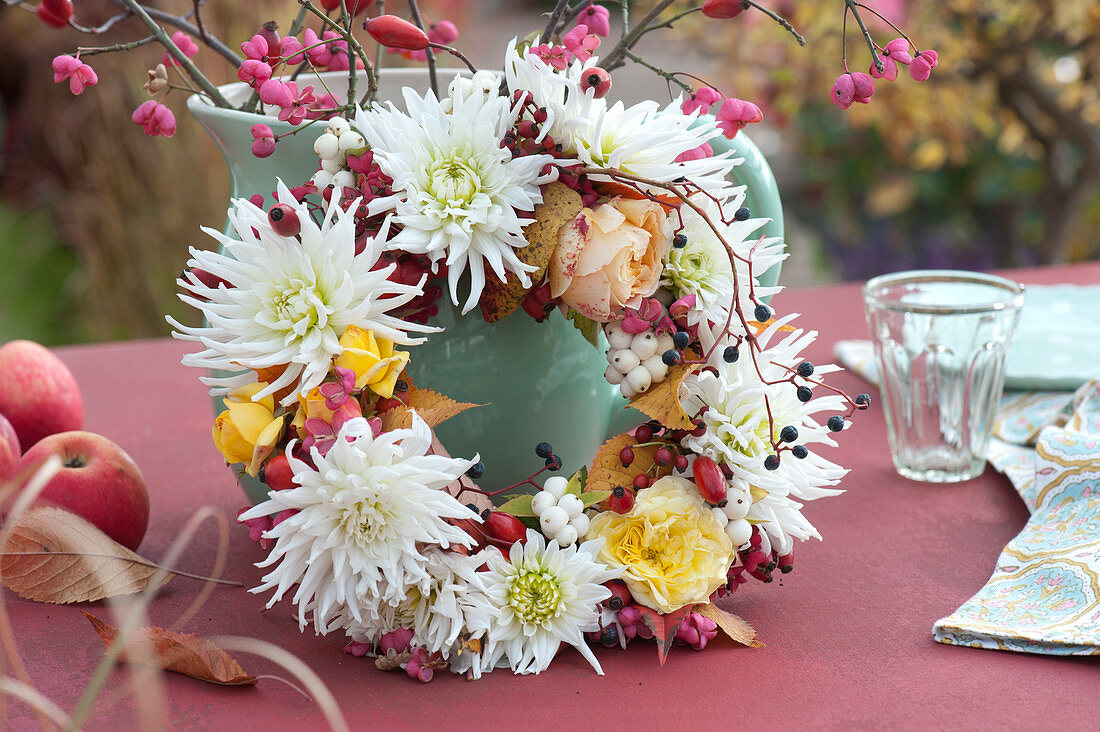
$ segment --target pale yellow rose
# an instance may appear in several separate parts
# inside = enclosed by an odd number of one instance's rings
[[[711,594],[727,581],[727,572],[733,560],[734,548],[724,529],[703,502],[693,483],[683,478],[666,476],[640,492],[629,513],[603,512],[592,519],[587,538],[603,537],[605,542],[598,555],[600,560],[613,568],[623,567],[622,577],[636,601],[662,613],[670,613],[686,605],[707,602]]]
[[[625,307],[637,307],[643,298],[652,295],[659,285],[663,263],[671,244],[666,213],[662,205],[653,201],[616,196],[591,208],[584,208],[572,221],[559,228],[557,246],[550,260],[548,270],[552,297],[561,297],[563,302],[586,317],[599,322],[607,322],[620,314]]]
[[[251,397],[269,385],[265,382],[257,382],[238,388],[224,398],[226,409],[216,417],[212,432],[214,442],[228,464],[242,463],[249,475],[256,476],[265,458],[273,451],[283,432],[284,422],[282,416],[276,417],[274,399],[271,395],[255,401]]]
[[[344,349],[343,353],[336,359],[335,366],[352,370],[356,375],[355,389],[367,388],[384,398],[391,398],[396,381],[408,362],[410,356],[408,352],[395,350],[395,342],[375,335],[372,331],[353,326],[347,326],[339,342]]]

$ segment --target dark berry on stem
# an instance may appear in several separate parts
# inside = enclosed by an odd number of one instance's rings
[[[780,439],[784,442],[788,443],[795,442],[798,438],[798,429],[792,425],[788,425],[783,428],[780,433]]]
[[[484,475],[485,467],[483,461],[479,461],[473,465],[466,471],[466,475],[475,480],[479,479]]]
[[[680,362],[681,358],[680,354],[675,349],[670,349],[662,354],[662,360],[665,365],[669,366],[673,366]]]
[[[395,392],[404,392],[408,391],[409,387],[407,382],[403,380],[399,379],[395,382],[394,389]]]
[[[546,459],[545,464],[547,468],[551,471],[555,471],[559,470],[562,466],[562,461],[560,457],[553,454]]]
[[[834,432],[838,432],[844,429],[845,421],[843,417],[839,415],[832,415],[827,421],[827,425],[828,429]]]
[[[869,395],[865,393],[860,393],[855,399],[855,403],[858,409],[863,410],[868,409],[870,405],[871,399]]]
[[[682,471],[686,470],[688,463],[688,458],[684,455],[678,455],[675,459],[674,463],[677,470]]]
[[[762,305],[757,305],[754,311],[754,317],[757,322],[763,323],[769,320],[772,314],[771,309],[766,305],[760,304]]]
[[[623,467],[627,467],[634,461],[634,451],[629,447],[624,447],[619,454],[620,461]]]
[[[791,451],[793,456],[798,459],[804,459],[809,453],[808,449],[803,445],[795,445]]]
[[[674,459],[672,453],[668,448],[662,447],[655,451],[654,458],[655,463],[659,466],[665,466]]]
[[[550,443],[546,442],[539,442],[535,449],[536,455],[541,458],[547,458],[551,456],[552,452],[552,447]]]
[[[609,648],[614,647],[619,645],[619,636],[618,631],[615,625],[610,625],[601,629],[600,634],[600,643],[604,646]]]
[[[798,400],[805,403],[811,400],[813,396],[812,390],[808,387],[803,385],[797,388],[796,393]]]
[[[737,221],[744,221],[750,218],[751,212],[748,207],[740,207],[735,213],[733,218]]]
[[[685,248],[688,242],[686,235],[679,233],[674,236],[672,242],[673,247],[678,248]]]
[[[634,433],[636,440],[639,444],[649,442],[653,437],[653,429],[647,424],[639,426]]]
[[[802,377],[807,378],[814,373],[814,365],[808,361],[804,361],[798,365],[796,369],[798,375]]]
[[[768,470],[775,470],[779,467],[780,461],[778,455],[772,454],[773,455],[768,455],[764,462],[764,467]]]
[[[635,476],[633,480],[633,485],[635,489],[640,490],[644,489],[648,487],[650,483],[648,476],[643,473]]]
[[[737,361],[739,357],[739,349],[735,346],[727,346],[723,352],[723,360],[728,363],[733,363]]]
[[[622,486],[616,486],[608,499],[609,508],[616,513],[625,513],[631,510],[634,503],[634,495],[632,491],[628,490]]]
[[[673,344],[677,349],[682,350],[688,346],[690,342],[690,335],[685,331],[677,331],[673,336]]]

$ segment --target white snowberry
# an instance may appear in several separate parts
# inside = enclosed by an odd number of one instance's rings
[[[311,181],[317,188],[318,190],[322,190],[328,187],[332,182],[333,174],[324,170],[319,170],[312,176]]]
[[[314,144],[314,151],[320,158],[326,160],[336,158],[339,154],[339,138],[330,133],[324,133],[318,137]]]
[[[668,333],[664,333],[658,337],[658,347],[655,353],[662,354],[671,349],[674,349],[675,345],[672,335]]]
[[[647,391],[652,383],[652,376],[649,370],[645,366],[638,365],[626,375],[625,382],[636,392],[641,393]]]
[[[590,522],[589,517],[583,513],[570,522],[570,525],[576,529],[579,536],[583,537],[587,534],[590,526]]]
[[[343,169],[343,161],[336,158],[322,158],[320,161],[320,169],[334,175]]]
[[[621,384],[619,384],[620,391],[625,398],[629,400],[633,398],[639,393],[635,390],[624,380]]]
[[[573,544],[577,541],[579,534],[577,530],[571,525],[567,525],[554,535],[554,538],[561,547],[567,547]]]
[[[532,500],[532,511],[536,517],[540,516],[549,507],[556,505],[556,499],[549,491],[542,490],[535,494]]]
[[[349,188],[354,187],[354,177],[348,170],[341,170],[333,175],[332,184],[338,188]]]
[[[557,500],[557,506],[563,508],[567,513],[571,521],[575,519],[582,514],[584,508],[583,503],[579,497],[571,493],[567,493]]]
[[[719,523],[720,525],[725,526],[729,520],[723,510],[717,507],[712,507],[710,510],[712,514]]]
[[[643,361],[642,365],[648,370],[654,383],[659,383],[667,377],[668,371],[668,367],[663,361],[661,355],[653,355]]]
[[[553,496],[555,503],[563,496],[568,485],[568,480],[561,476],[553,476],[545,480],[543,487],[543,491],[548,493]]]
[[[725,532],[730,539],[734,547],[738,548],[749,542],[752,536],[752,526],[747,520],[743,519],[732,520],[727,523],[725,527]]]
[[[640,365],[640,359],[631,350],[620,350],[614,352],[614,357],[610,359],[611,365],[617,370],[625,374],[629,373]]]
[[[731,520],[742,519],[746,516],[752,504],[752,494],[747,486],[741,488],[732,484],[728,486],[727,499],[727,503],[723,510],[724,514]]]
[[[634,335],[629,348],[643,361],[654,355],[657,351],[659,338],[651,331],[645,331]]]
[[[345,153],[349,151],[361,149],[366,146],[366,142],[362,135],[352,129],[339,136],[339,148],[340,152]]]
[[[625,375],[617,370],[613,365],[609,365],[604,374],[605,378],[610,384],[617,385],[621,383],[625,376]]]
[[[552,506],[544,511],[539,517],[540,525],[543,533],[548,537],[553,537],[560,533],[568,524],[569,518],[566,510],[558,506]]]
[[[611,349],[615,350],[626,349],[630,348],[632,342],[633,336],[623,331],[618,321],[605,325],[605,333]]]
[[[351,129],[350,123],[345,119],[341,117],[334,117],[329,120],[326,128],[327,132],[338,138],[343,134]]]

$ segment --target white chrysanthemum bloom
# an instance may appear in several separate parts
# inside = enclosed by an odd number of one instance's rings
[[[385,634],[399,628],[406,628],[413,631],[412,643],[432,653],[440,653],[449,658],[462,637],[478,638],[489,628],[493,612],[482,589],[477,571],[487,559],[483,554],[465,555],[429,546],[423,553],[427,578],[418,584],[403,588],[399,602],[380,606],[378,615],[364,618],[364,623],[350,622],[346,633],[354,640],[361,643],[375,644]]]
[[[430,332],[438,329],[411,324],[386,313],[420,295],[421,287],[398,284],[387,279],[396,264],[373,270],[384,248],[387,226],[376,237],[367,240],[364,252],[355,255],[355,221],[333,201],[320,227],[314,222],[306,205],[297,202],[280,180],[277,193],[278,201],[294,207],[302,227],[298,237],[284,237],[273,230],[266,211],[243,199],[234,200],[228,215],[238,240],[208,228],[202,229],[222,245],[224,253],[192,249],[188,267],[201,269],[230,283],[230,287],[207,287],[191,272],[176,282],[186,291],[179,298],[204,313],[205,325],[188,327],[169,317],[176,338],[201,343],[204,350],[182,357],[186,366],[239,372],[241,368],[262,369],[285,365],[283,373],[252,398],[257,401],[290,385],[294,390],[281,401],[287,405],[322,382],[331,369],[333,359],[344,351],[338,340],[348,325],[355,325],[401,344],[422,343],[408,336],[406,330]],[[213,395],[224,394],[256,378],[252,371],[230,377],[201,377]]]
[[[555,158],[541,154],[515,158],[499,145],[509,127],[514,123],[521,109],[498,95],[485,100],[481,94],[451,97],[448,113],[430,90],[423,98],[407,88],[403,92],[408,113],[400,112],[392,103],[358,111],[355,124],[367,140],[382,171],[393,179],[393,195],[374,199],[368,206],[371,216],[393,210],[393,221],[403,228],[386,243],[389,248],[428,255],[433,263],[443,260],[447,266],[451,300],[458,305],[458,283],[464,271],[470,270],[470,291],[461,311],[466,313],[476,305],[484,287],[487,267],[502,281],[510,271],[527,287],[535,267],[523,263],[514,251],[528,244],[521,229],[529,220],[521,219],[517,212],[530,211],[542,200],[540,186],[553,180],[556,173],[542,175],[542,168]]]
[[[766,457],[774,452],[769,440],[769,419],[765,400],[767,396],[774,422],[774,440],[784,426],[793,425],[799,430],[797,444],[836,446],[825,427],[812,416],[823,411],[836,412],[845,409],[842,397],[831,393],[804,403],[797,399],[795,385],[788,382],[767,385],[756,372],[757,365],[766,382],[788,377],[790,373],[779,364],[795,366],[801,361],[799,353],[817,337],[815,331],[782,333],[778,329],[796,316],[792,315],[775,321],[758,339],[763,351],[756,354],[756,367],[747,349],[735,363],[726,363],[721,356],[721,343],[710,361],[718,373],[704,372],[691,375],[682,381],[686,392],[680,402],[689,415],[707,407],[702,418],[707,430],[701,437],[687,436],[682,445],[730,467],[734,481],[764,489],[769,496],[753,504],[748,517],[761,520],[775,548],[786,554],[796,538],[802,540],[821,536],[800,512],[803,502],[844,492],[833,487],[848,472],[811,450],[806,458],[799,460],[789,452],[782,453],[779,467],[771,472],[764,467]],[[814,377],[837,371],[836,366],[818,366]],[[772,338],[782,337],[772,346]]]
[[[242,520],[275,515],[288,510],[298,511],[263,534],[276,542],[268,557],[256,566],[273,567],[253,593],[275,589],[269,608],[297,584],[293,600],[298,607],[299,624],[304,628],[311,610],[316,631],[323,634],[335,627],[342,614],[360,623],[366,618],[379,616],[382,604],[398,605],[409,586],[430,587],[432,579],[423,546],[473,545],[469,534],[444,520],[448,518],[480,520],[477,515],[444,490],[476,461],[429,454],[432,431],[414,412],[411,429],[397,429],[375,436],[366,419],[357,417],[344,424],[326,456],[315,449],[310,453],[317,470],[291,456],[290,462],[298,488],[269,492],[269,499],[241,515]]]
[[[601,676],[602,668],[585,641],[584,633],[599,630],[599,603],[610,596],[610,591],[602,584],[619,576],[621,570],[614,570],[596,560],[596,555],[603,542],[602,538],[563,548],[553,541],[548,544],[540,532],[528,530],[526,544],[514,543],[507,558],[498,553],[489,555],[488,570],[481,577],[489,601],[499,612],[487,634],[488,646],[484,652],[484,663],[488,668],[507,664],[516,674],[539,673],[549,667],[562,642],[573,645]]]
[[[734,294],[733,269],[725,246],[705,218],[687,205],[682,205],[674,215],[679,217],[683,227],[678,231],[686,237],[688,243],[682,248],[671,247],[665,263],[661,284],[672,292],[676,298],[692,294],[696,296],[695,306],[689,311],[686,319],[689,325],[704,324],[708,321],[719,326],[725,324]],[[752,314],[755,306],[750,297],[749,264],[743,259],[752,261],[752,281],[757,298],[767,298],[779,292],[781,287],[760,287],[759,276],[787,257],[782,240],[778,238],[763,238],[752,235],[769,219],[750,219],[722,224],[722,213],[728,220],[743,205],[745,194],[744,185],[722,192],[721,205],[701,194],[692,195],[691,200],[700,207],[735,253],[740,305],[743,312]],[[731,333],[744,334],[740,321],[734,317],[731,323]],[[710,336],[706,326],[700,330],[701,335]],[[674,222],[671,229],[677,230]]]

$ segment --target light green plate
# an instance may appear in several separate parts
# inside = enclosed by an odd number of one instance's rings
[[[1017,332],[1007,365],[1005,388],[1016,390],[1073,390],[1089,380],[1100,378],[1100,285],[1085,286],[1069,285],[1041,286],[1027,286]]]

